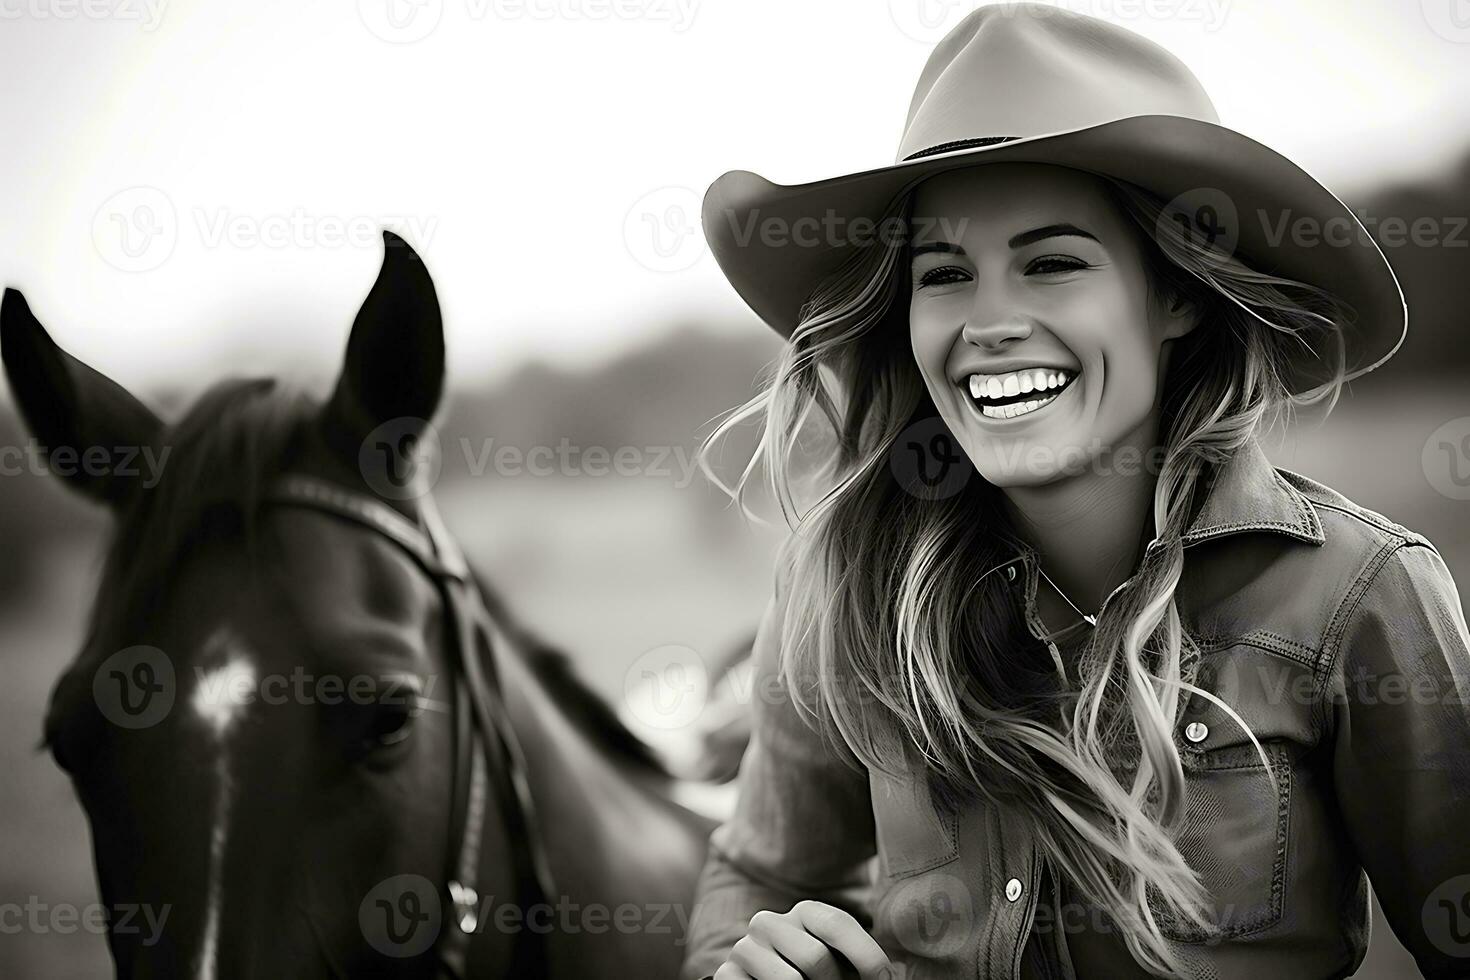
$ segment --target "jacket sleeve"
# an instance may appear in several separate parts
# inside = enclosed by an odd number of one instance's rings
[[[735,943],[745,935],[750,918],[763,908],[783,913],[804,898],[841,906],[868,925],[865,908],[866,861],[875,851],[873,817],[866,773],[851,755],[839,755],[797,712],[778,669],[783,593],[779,583],[757,631],[753,652],[752,736],[741,763],[735,814],[712,833],[705,865],[698,881],[682,976],[693,980],[711,975],[724,963]]]
[[[1330,681],[1331,710],[1335,717],[1335,788],[1341,814],[1389,924],[1426,978],[1464,977],[1470,970],[1470,648],[1470,636],[1454,581],[1439,552],[1420,535],[1396,546],[1345,607],[1340,649]]]

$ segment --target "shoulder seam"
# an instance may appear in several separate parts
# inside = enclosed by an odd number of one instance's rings
[[[1320,482],[1290,470],[1278,467],[1279,472],[1312,485],[1306,488],[1293,486],[1313,507],[1337,512],[1407,542],[1428,543],[1419,533],[1387,517],[1346,498],[1353,506],[1347,507],[1329,500],[1321,499],[1309,492],[1314,486],[1338,493]]]
[[[1322,643],[1323,658],[1320,673],[1317,679],[1317,695],[1312,728],[1319,736],[1326,731],[1328,708],[1328,684],[1340,664],[1342,640],[1348,623],[1355,614],[1363,598],[1373,586],[1382,570],[1401,549],[1421,544],[1398,535],[1385,542],[1360,571],[1331,618]],[[1432,547],[1425,539],[1423,545]]]

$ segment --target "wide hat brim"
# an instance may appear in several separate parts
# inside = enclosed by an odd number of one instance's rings
[[[1343,327],[1349,381],[1380,366],[1401,346],[1407,331],[1407,309],[1403,293],[1387,258],[1357,216],[1325,186],[1279,152],[1227,127],[1179,115],[1138,115],[1076,129],[937,153],[879,168],[797,185],[779,185],[749,171],[730,171],[716,180],[705,194],[702,209],[703,232],[719,266],[739,294],[766,324],[788,339],[812,290],[864,242],[862,220],[878,221],[896,199],[929,177],[956,169],[1000,163],[1051,164],[1122,179],[1152,191],[1168,201],[1197,202],[1214,213],[1225,233],[1219,241],[1254,269],[1328,289],[1353,309],[1353,319]],[[1331,378],[1334,366],[1303,347],[1290,364],[1286,385],[1294,394],[1316,388]]]

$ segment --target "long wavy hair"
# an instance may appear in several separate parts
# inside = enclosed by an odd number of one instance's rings
[[[871,769],[911,778],[917,754],[936,797],[953,805],[981,797],[1018,810],[1037,831],[1043,851],[1076,888],[1116,922],[1136,962],[1155,974],[1181,973],[1182,965],[1162,930],[1171,922],[1212,933],[1205,889],[1172,840],[1184,810],[1185,775],[1172,735],[1183,701],[1193,692],[1223,707],[1249,735],[1249,728],[1227,705],[1192,684],[1175,596],[1183,561],[1182,535],[1212,472],[1264,428],[1300,407],[1338,398],[1345,371],[1342,331],[1352,311],[1322,288],[1253,270],[1141,187],[1102,177],[1115,204],[1138,225],[1151,290],[1197,304],[1203,322],[1176,343],[1160,397],[1162,462],[1152,502],[1156,536],[1132,579],[1100,616],[1073,679],[1030,665],[1048,660],[1024,625],[998,567],[1013,557],[1021,538],[1006,516],[998,489],[972,472],[960,491],[944,496],[906,491],[889,462],[910,427],[939,416],[909,349],[907,247],[901,235],[859,249],[810,295],[794,332],[753,399],[727,414],[701,446],[701,466],[747,512],[747,494],[761,468],[792,532],[781,551],[784,609],[780,669],[796,703],[825,734]],[[724,483],[709,462],[715,445],[746,422],[759,426],[760,441],[737,480]],[[1288,390],[1286,366],[1304,346],[1325,365],[1330,379],[1303,393]],[[912,193],[898,200],[884,220],[910,217]],[[1250,735],[1273,780],[1269,759]]]

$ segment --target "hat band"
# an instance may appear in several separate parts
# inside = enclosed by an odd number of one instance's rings
[[[925,157],[947,152],[990,145],[1017,140],[1021,138],[1017,136],[987,136],[950,141],[932,146],[915,152],[904,157],[901,162],[905,162]]]

